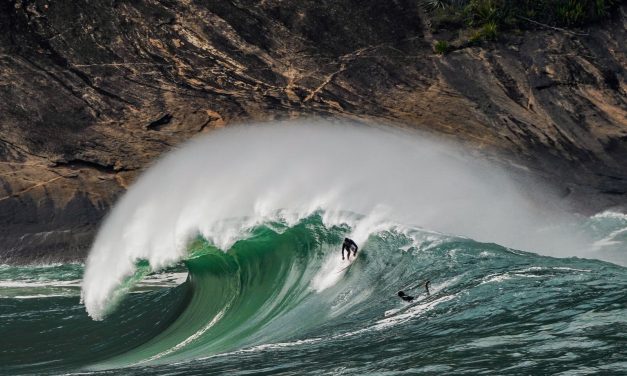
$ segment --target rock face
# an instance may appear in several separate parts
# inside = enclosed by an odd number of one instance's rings
[[[130,1],[104,0],[0,1],[0,260],[81,259],[100,221],[120,193],[154,158],[194,135],[233,123],[316,116],[398,124],[457,140],[487,156],[553,184],[580,210],[596,210],[627,202],[627,112],[625,74],[627,41],[625,5],[612,21],[575,34],[548,29],[503,36],[499,42],[460,50],[441,57],[432,52],[433,35],[418,1],[292,0]]]

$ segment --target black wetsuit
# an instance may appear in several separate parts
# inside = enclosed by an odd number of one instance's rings
[[[396,294],[403,300],[409,302],[413,301],[415,298],[415,297],[407,295],[406,295],[404,291],[400,291]],[[430,281],[426,281],[425,285],[426,295],[429,296],[430,296],[429,285],[430,287]]]
[[[350,256],[352,250],[354,256],[355,255],[358,249],[358,248],[357,244],[351,239],[347,238],[345,238],[342,247],[342,259],[344,259],[344,253],[345,249],[347,252],[347,256],[350,260]]]
[[[411,302],[414,298],[413,296],[409,296],[404,293],[403,291],[399,291],[398,294],[399,297],[403,300],[409,302]]]

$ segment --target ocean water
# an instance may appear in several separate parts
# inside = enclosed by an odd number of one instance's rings
[[[160,273],[153,273],[130,289],[114,311],[100,321],[91,320],[80,301],[80,281],[85,267],[79,264],[0,268],[0,361],[2,374],[202,374],[507,374],[625,374],[627,370],[627,268],[603,261],[577,258],[553,258],[460,237],[453,237],[416,228],[391,228],[370,234],[351,264],[341,260],[339,249],[343,237],[351,232],[350,226],[326,226],[318,213],[291,226],[276,222],[256,226],[245,240],[236,241],[226,253],[199,237],[189,245],[189,255],[182,263]],[[588,220],[588,229],[600,224],[616,229],[627,224],[627,217],[609,216]],[[409,304],[395,295],[400,288],[416,298]],[[430,294],[425,294],[424,281],[431,280]]]
[[[280,125],[232,128],[192,142],[156,163],[124,195],[104,222],[84,264],[0,265],[0,374],[205,375],[209,374],[374,375],[422,374],[623,375],[627,373],[627,214],[609,211],[586,217],[560,211],[549,193],[540,205],[500,168],[449,145],[393,129],[318,124]],[[340,258],[343,237],[353,238],[361,247],[350,263]],[[410,303],[397,298],[399,289],[416,298]],[[423,286],[427,280],[431,282],[429,294]]]

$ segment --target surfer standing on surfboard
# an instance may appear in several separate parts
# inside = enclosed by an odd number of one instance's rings
[[[344,256],[344,252],[346,249],[348,259],[350,260],[351,251],[353,252],[353,256],[355,256],[358,249],[358,247],[356,243],[351,239],[347,238],[345,238],[342,247],[342,260],[346,259],[345,258]]]

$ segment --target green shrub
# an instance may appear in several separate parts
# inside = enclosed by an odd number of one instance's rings
[[[536,28],[538,25],[525,19],[553,26],[581,26],[602,20],[611,17],[620,2],[619,0],[424,0],[433,16],[445,19],[441,14],[445,12],[451,14],[450,19],[454,19],[459,16],[465,20],[466,25],[472,28],[481,28],[485,25],[494,22],[499,30],[522,28]],[[486,30],[486,35],[494,35],[491,30]],[[443,26],[451,26],[442,22]]]
[[[436,54],[444,55],[450,51],[450,47],[448,42],[446,41],[437,41],[434,45],[433,49]]]
[[[557,8],[557,13],[558,19],[563,25],[570,26],[578,25],[583,21],[585,16],[583,4],[581,0],[569,0],[569,1],[561,5]]]
[[[473,32],[469,38],[469,42],[472,44],[485,40],[495,41],[498,37],[498,27],[496,22],[492,21],[485,24],[480,28]]]
[[[610,8],[614,5],[614,1],[610,0],[606,1],[607,0],[596,0],[594,9],[597,17],[608,17]]]
[[[482,37],[487,40],[496,40],[498,35],[497,29],[498,29],[496,21],[490,21],[488,22],[482,26],[481,31]]]
[[[481,31],[479,30],[475,30],[468,39],[469,44],[475,44],[481,41],[482,39]]]
[[[504,7],[502,1],[498,0],[471,0],[464,10],[467,16],[469,26],[475,26],[482,25],[488,22],[495,21],[499,18],[500,14]]]

